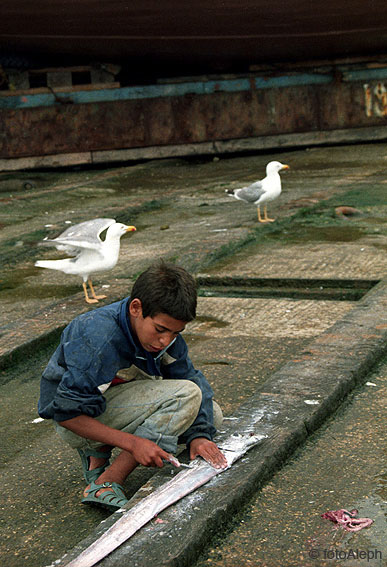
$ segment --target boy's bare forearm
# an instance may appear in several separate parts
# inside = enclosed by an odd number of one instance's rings
[[[101,442],[101,444],[110,445],[131,452],[133,445],[133,440],[134,436],[128,433],[122,432],[116,429],[110,427],[89,416],[81,415],[77,417],[58,423],[63,427],[71,431],[81,437]]]
[[[125,451],[129,452],[137,462],[145,466],[155,466],[159,467],[163,466],[163,459],[167,459],[171,456],[154,442],[110,427],[89,416],[81,415],[74,418],[58,423],[63,427],[82,437],[96,441],[98,441],[103,445],[109,445],[120,448]]]

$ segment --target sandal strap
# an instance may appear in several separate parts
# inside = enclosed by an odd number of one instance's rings
[[[88,484],[95,481],[105,470],[109,465],[109,460],[111,456],[112,450],[105,452],[100,451],[87,448],[85,449],[79,449],[77,450],[80,456],[82,462],[83,474],[85,479]],[[96,468],[92,470],[89,470],[90,463],[89,458],[90,456],[98,458],[106,458],[105,464],[100,467]]]
[[[117,483],[113,482],[105,482],[102,484],[97,485],[95,482],[92,482],[90,488],[86,490],[87,496],[85,500],[91,498],[94,502],[103,504],[108,506],[120,508],[124,506],[128,501],[123,491],[123,487]],[[96,493],[103,488],[109,488],[113,490],[103,491],[97,498]]]

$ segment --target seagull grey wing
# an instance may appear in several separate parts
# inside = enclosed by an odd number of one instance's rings
[[[81,250],[82,249],[78,247],[73,245],[71,246],[65,241],[61,244],[60,241],[56,239],[50,239],[46,238],[41,242],[40,241],[39,245],[46,246],[55,246],[58,251],[63,251],[67,253],[67,254],[71,256],[75,256],[79,254]]]
[[[47,239],[42,242],[45,244],[50,245],[54,245],[58,250],[63,251],[71,255],[77,254],[83,249],[87,249],[98,250],[101,244],[101,240],[99,236],[102,232],[110,226],[115,223],[115,219],[103,218],[99,218],[83,222],[68,228],[55,239]]]
[[[64,232],[63,232],[54,240],[63,239],[83,240],[87,239],[87,240],[91,239],[100,240],[99,237],[100,233],[116,222],[115,219],[105,218],[99,218],[87,221],[68,227]]]
[[[252,203],[256,202],[265,192],[262,185],[261,181],[257,181],[257,182],[245,187],[235,190],[235,196],[239,199],[243,200],[247,202]]]
[[[65,245],[60,244],[52,240],[47,239],[41,242],[41,244],[45,246],[45,245],[50,246],[55,246],[58,251],[62,251],[69,255],[70,256],[76,256],[80,253],[81,249],[73,246]]]

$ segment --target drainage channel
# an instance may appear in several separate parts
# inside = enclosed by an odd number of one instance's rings
[[[334,279],[258,278],[228,277],[197,276],[198,295],[204,297],[281,298],[346,301],[358,301],[381,280],[345,279]]]

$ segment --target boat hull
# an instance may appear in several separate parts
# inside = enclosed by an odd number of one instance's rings
[[[95,0],[2,0],[0,24],[0,48],[3,53],[11,52],[31,56],[89,60],[118,61],[145,72],[163,69],[189,70],[195,68],[203,70],[236,69],[259,63],[283,60],[300,60],[314,58],[334,58],[387,52],[387,3],[383,0],[352,0],[350,11],[347,3],[330,0],[318,4],[301,0],[290,0],[286,3],[278,0],[215,0],[211,2],[200,0],[190,3],[173,0],[140,2],[139,0],[106,2]]]

